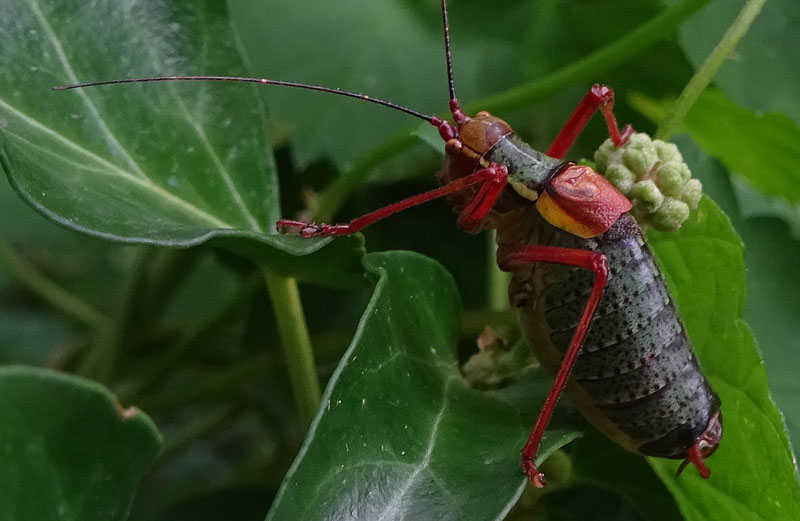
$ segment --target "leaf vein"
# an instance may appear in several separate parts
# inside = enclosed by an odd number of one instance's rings
[[[208,225],[223,228],[236,228],[231,225],[202,210],[198,207],[155,184],[148,177],[140,178],[130,173],[96,155],[63,136],[42,125],[28,116],[14,109],[0,99],[0,105],[5,107],[25,120],[29,121],[35,128],[48,134],[64,144],[69,148],[99,162],[115,172],[115,174],[106,170],[96,170],[100,173],[113,176],[140,187],[151,192],[159,197],[172,203],[195,216],[204,220]],[[25,143],[35,150],[47,153],[58,157],[62,157],[16,134],[4,128],[4,133]]]
[[[416,465],[415,470],[408,477],[405,482],[397,491],[390,502],[385,507],[383,512],[377,521],[383,521],[389,519],[396,519],[396,515],[400,504],[420,474],[429,467],[432,459],[433,451],[435,447],[440,426],[445,416],[449,405],[448,394],[449,387],[456,377],[452,376],[446,380],[442,393],[442,403],[433,421],[426,450],[421,459]]]
[[[147,178],[146,174],[126,149],[119,141],[103,119],[97,107],[83,90],[79,89],[77,93],[97,123],[99,128],[110,144],[122,154],[130,166],[137,175],[143,178]],[[30,7],[36,18],[52,44],[54,50],[71,84],[80,82],[71,66],[58,37],[44,15],[39,7],[37,0],[27,0]]]

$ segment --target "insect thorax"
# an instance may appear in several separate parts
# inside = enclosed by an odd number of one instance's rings
[[[492,149],[487,152],[483,159],[488,163],[497,163],[507,165],[509,173],[508,182],[521,196],[532,201],[536,200],[545,182],[565,164],[563,160],[550,157],[532,148],[515,134],[511,133],[499,140]]]

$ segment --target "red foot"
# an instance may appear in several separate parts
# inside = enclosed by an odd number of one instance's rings
[[[531,485],[537,488],[544,488],[547,483],[544,475],[536,466],[533,460],[523,456],[521,463],[523,471],[528,475]]]
[[[276,228],[279,233],[292,234],[298,234],[304,238],[319,237],[323,237],[331,235],[345,235],[351,233],[349,225],[335,225],[325,224],[307,223],[299,221],[281,219],[276,224]]]
[[[577,267],[592,271],[595,276],[595,282],[582,315],[555,379],[537,418],[528,440],[522,450],[521,466],[529,478],[532,485],[540,488],[545,486],[546,482],[543,475],[535,465],[533,460],[537,453],[547,425],[560,395],[564,388],[606,287],[609,274],[608,262],[605,255],[593,251],[549,246],[527,246],[498,257],[498,264],[503,271],[512,271],[519,266],[540,262]]]
[[[283,219],[277,221],[276,228],[279,233],[296,233],[305,238],[331,236],[351,235],[374,223],[398,212],[434,199],[446,196],[476,184],[481,185],[474,199],[462,213],[459,218],[459,224],[468,229],[478,225],[481,219],[486,216],[499,196],[507,180],[508,173],[506,165],[492,164],[485,168],[430,191],[410,197],[352,220],[346,224],[319,224]]]

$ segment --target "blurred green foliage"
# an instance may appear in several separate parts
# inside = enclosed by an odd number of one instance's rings
[[[336,219],[345,220],[431,187],[442,156],[412,134],[418,124],[409,117],[348,99],[274,88],[235,85],[137,85],[57,94],[49,86],[82,80],[161,74],[245,74],[355,89],[427,112],[443,111],[447,107],[438,2],[420,0],[63,3],[48,0],[0,0],[0,164],[20,195],[41,212],[31,210],[7,183],[0,183],[0,364],[27,364],[80,374],[83,380],[30,370],[0,372],[1,389],[31,389],[28,425],[13,419],[22,406],[11,390],[0,395],[1,442],[38,439],[37,425],[72,427],[47,412],[47,402],[108,420],[108,393],[84,378],[102,381],[124,404],[133,404],[150,414],[164,437],[164,450],[143,480],[130,518],[183,520],[264,518],[288,470],[272,519],[292,519],[300,507],[333,518],[375,519],[369,493],[385,499],[404,484],[413,492],[414,502],[383,505],[396,519],[502,519],[523,488],[513,447],[520,445],[544,378],[540,376],[495,396],[474,397],[462,387],[454,365],[473,350],[475,335],[486,324],[504,328],[510,320],[487,309],[492,254],[485,238],[458,232],[453,213],[442,203],[427,204],[366,229],[367,251],[412,250],[440,263],[409,254],[370,254],[361,266],[364,243],[358,238],[310,242],[269,234],[277,216],[292,217],[326,196],[326,188],[360,169],[370,177],[349,188]],[[798,131],[800,105],[796,102],[799,5],[792,0],[771,0],[717,77],[711,105],[706,99],[687,117],[684,133],[674,140],[744,241],[748,285],[745,314],[763,351],[770,387],[794,439],[800,439],[800,273],[793,267],[799,253],[795,142],[781,142]],[[572,463],[564,481],[541,494],[526,495],[508,519],[714,519],[717,500],[741,518],[792,519],[798,483],[786,478],[789,448],[777,441],[765,449],[776,468],[758,468],[760,448],[743,457],[753,474],[743,476],[726,462],[708,484],[684,475],[669,491],[644,462],[590,433],[562,453]],[[450,14],[458,97],[471,108],[494,94],[552,77],[658,16],[667,5],[655,0],[453,0]],[[596,58],[593,68],[545,86],[500,114],[529,142],[544,150],[591,82],[612,84],[617,93],[617,118],[652,133],[659,114],[647,109],[673,101],[721,36],[743,3],[734,0],[714,0],[681,25],[679,32],[652,33],[615,60]],[[295,467],[289,468],[306,438],[306,420],[295,409],[274,311],[262,279],[263,269],[298,277],[317,367],[321,379],[336,381],[326,398],[347,401],[345,416],[321,415]],[[730,367],[748,372],[731,392],[756,390],[730,408],[748,407],[731,424],[756,422],[740,432],[766,431],[765,440],[784,440],[765,394],[759,362],[748,354],[738,366],[736,348],[749,348],[746,331],[736,322],[736,341],[714,346],[716,335],[730,341],[735,335],[705,323],[701,310],[686,318],[700,350],[728,359],[719,364],[702,359],[721,382]],[[735,319],[743,297],[736,239],[723,231],[733,254],[730,276],[678,283],[684,300],[729,311]],[[149,442],[138,442],[137,462],[125,477],[113,471],[108,479],[120,486],[113,516],[71,509],[81,498],[69,491],[53,520],[80,511],[82,518],[124,519],[138,476],[149,461]],[[592,121],[570,154],[585,158],[606,138],[602,121]],[[441,292],[425,301],[437,313],[414,316],[408,298],[423,298],[429,276]],[[366,399],[382,401],[367,423],[347,423],[361,411],[358,393],[375,392]],[[552,450],[578,435],[573,417],[552,431]],[[395,472],[380,472],[380,457],[354,446],[361,433],[371,449],[391,444],[384,464]],[[415,339],[445,348],[426,359],[404,347]],[[87,472],[108,472],[101,449],[83,456]],[[379,322],[419,325],[426,318],[431,340],[414,330],[388,331]],[[116,435],[73,431],[62,443],[92,443],[92,436]],[[345,352],[357,356],[357,348],[376,358],[362,364],[339,362]],[[718,231],[696,224],[675,242]],[[674,462],[657,462],[658,474],[670,485]],[[361,474],[343,474],[334,465],[362,461]],[[459,327],[456,288],[469,317],[479,317]],[[410,408],[415,420],[408,435],[397,411]],[[403,467],[407,450],[431,465]],[[397,346],[398,358],[368,350],[370,346]],[[698,259],[665,247],[661,259]],[[707,503],[690,496],[721,484]],[[704,202],[715,229],[726,223]],[[480,425],[489,412],[515,411]],[[85,482],[89,490],[109,491],[97,480]],[[373,371],[378,383],[360,379],[359,371]],[[473,461],[475,468],[453,471],[453,464]],[[665,268],[680,280],[680,261]],[[707,2],[669,2],[694,9]],[[58,436],[43,438],[58,453]],[[747,446],[732,433],[730,447]],[[347,488],[348,479],[373,488]],[[500,486],[505,495],[479,495]],[[403,270],[419,278],[403,284]],[[753,412],[754,403],[766,411],[763,419]],[[392,322],[392,311],[411,318]]]

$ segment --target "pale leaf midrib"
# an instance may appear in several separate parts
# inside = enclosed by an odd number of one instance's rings
[[[181,113],[198,138],[214,166],[242,216],[246,220],[253,231],[264,233],[257,220],[247,205],[238,189],[234,183],[230,173],[221,160],[219,155],[212,145],[202,125],[196,120],[188,109],[182,97],[180,96],[175,82],[167,82],[169,91],[177,103]],[[151,61],[157,70],[161,69],[157,54],[153,50],[152,46],[147,44],[149,38],[141,38],[145,45]]]
[[[148,190],[168,204],[179,206],[205,221],[206,224],[223,228],[236,228],[236,227],[210,214],[193,204],[156,184],[148,177],[138,177],[85,148],[10,105],[0,97],[0,106],[28,124],[36,130],[56,140],[68,148],[77,152],[106,167],[108,174],[120,179]],[[42,149],[42,147],[31,142],[21,136],[17,135],[17,139],[21,139],[38,149]],[[4,129],[7,134],[12,135],[9,129]]]
[[[96,106],[82,89],[78,89],[78,95],[81,99],[97,123],[100,130],[110,143],[123,155],[135,174],[144,178],[148,177],[143,170],[126,149],[118,140],[106,123]],[[50,41],[57,56],[69,80],[71,84],[80,82],[73,70],[67,58],[60,41],[50,25],[39,7],[37,0],[27,0],[28,3],[34,15]]]

